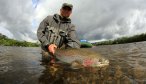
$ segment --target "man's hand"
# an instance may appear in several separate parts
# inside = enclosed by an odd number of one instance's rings
[[[57,47],[55,44],[52,44],[48,46],[48,49],[50,53],[54,54]]]

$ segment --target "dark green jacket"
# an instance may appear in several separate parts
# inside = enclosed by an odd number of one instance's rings
[[[37,31],[37,36],[40,42],[41,42],[42,48],[44,48],[49,45],[52,44],[56,44],[58,48],[60,48],[64,45],[66,46],[64,47],[79,48],[80,48],[80,43],[77,38],[76,33],[75,27],[72,23],[71,25],[71,21],[70,18],[62,18],[60,15],[56,14],[52,16],[48,16],[41,22]]]

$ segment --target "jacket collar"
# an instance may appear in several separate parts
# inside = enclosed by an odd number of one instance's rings
[[[71,19],[70,18],[66,18],[61,16],[58,14],[54,14],[53,18],[58,24],[58,22],[61,23],[71,23]]]

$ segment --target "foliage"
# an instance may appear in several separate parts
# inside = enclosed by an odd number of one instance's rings
[[[101,45],[106,45],[119,44],[130,43],[135,42],[146,41],[146,33],[143,33],[139,35],[135,35],[130,37],[124,37],[118,38],[114,40],[103,41],[94,43],[92,44],[96,46]]]
[[[7,46],[16,46],[29,47],[38,47],[40,45],[37,43],[33,43],[24,41],[20,41],[8,38],[7,36],[0,34],[0,45]]]

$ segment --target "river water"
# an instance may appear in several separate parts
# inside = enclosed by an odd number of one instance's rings
[[[68,66],[62,64],[50,66],[41,62],[41,49],[37,47],[14,47],[0,46],[0,84],[146,84],[146,42],[139,42],[135,43],[121,44],[113,45],[109,45],[99,46],[91,48],[91,50],[95,51],[105,57],[109,59],[110,63],[108,67],[96,70],[92,68],[80,69],[74,70],[67,68]]]

